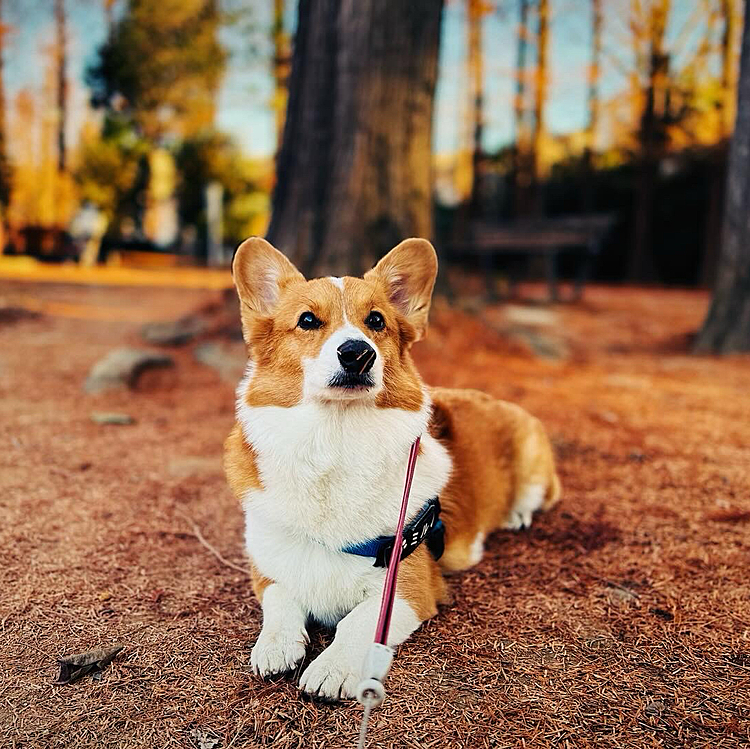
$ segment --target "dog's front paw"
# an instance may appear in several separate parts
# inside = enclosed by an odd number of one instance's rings
[[[288,631],[269,631],[263,628],[251,652],[251,665],[254,673],[263,677],[284,673],[293,670],[304,658],[309,637],[304,629]]]
[[[322,699],[332,701],[355,698],[357,687],[362,677],[361,672],[363,658],[355,658],[340,645],[332,644],[317,657],[302,674],[299,685],[302,690],[309,694]]]

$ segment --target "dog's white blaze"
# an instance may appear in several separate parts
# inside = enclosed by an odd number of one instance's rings
[[[343,278],[339,277],[327,277],[327,281],[328,280],[335,285],[340,289],[343,291],[344,287],[344,285]]]
[[[246,439],[254,448],[263,490],[249,490],[244,497],[247,549],[260,572],[284,586],[307,612],[324,623],[333,624],[369,596],[380,594],[384,571],[372,566],[372,560],[337,551],[346,545],[393,533],[398,515],[410,444],[422,434],[422,452],[417,463],[408,509],[408,519],[414,516],[428,499],[440,494],[451,472],[451,460],[445,448],[426,433],[431,406],[427,392],[421,411],[377,408],[367,402],[337,403],[305,403],[289,408],[267,406],[250,408],[241,397],[236,411]]]

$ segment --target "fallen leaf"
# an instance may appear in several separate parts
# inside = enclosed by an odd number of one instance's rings
[[[63,685],[72,683],[90,673],[104,669],[125,646],[120,645],[109,648],[94,650],[83,653],[71,655],[58,659],[59,675],[52,685]]]

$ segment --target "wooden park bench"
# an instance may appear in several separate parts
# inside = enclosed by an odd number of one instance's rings
[[[488,297],[493,300],[497,298],[494,281],[500,258],[519,259],[542,258],[545,266],[549,301],[560,301],[559,280],[559,258],[563,253],[577,256],[577,271],[574,279],[571,300],[577,300],[581,298],[585,284],[590,274],[594,259],[599,252],[604,238],[616,221],[612,214],[591,214],[500,223],[478,221],[470,223],[467,241],[454,245],[454,254],[477,257],[484,270]],[[509,277],[510,295],[514,293],[517,279],[512,273]]]

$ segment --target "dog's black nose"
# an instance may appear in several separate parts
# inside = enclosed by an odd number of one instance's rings
[[[368,343],[362,340],[350,339],[337,348],[338,358],[343,369],[346,373],[366,374],[372,367],[376,358],[376,352]]]

